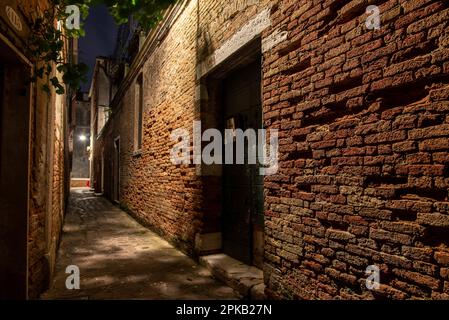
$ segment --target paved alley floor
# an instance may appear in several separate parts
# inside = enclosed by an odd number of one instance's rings
[[[199,266],[191,259],[154,233],[143,227],[127,214],[103,198],[97,197],[87,189],[73,189],[64,227],[58,258],[55,277],[52,288],[42,296],[42,299],[170,299],[238,299],[237,295],[231,288],[212,278],[208,270]],[[73,265],[80,268],[80,290],[68,290],[65,283],[68,276],[65,272],[67,267]]]

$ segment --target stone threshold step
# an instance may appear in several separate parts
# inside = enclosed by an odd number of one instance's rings
[[[250,266],[243,263],[224,254],[213,254],[215,255],[202,256],[199,260],[201,265],[207,268],[211,272],[213,276],[227,284],[230,287],[239,293],[244,299],[255,300],[265,300],[265,287],[263,277],[263,271],[253,266]]]

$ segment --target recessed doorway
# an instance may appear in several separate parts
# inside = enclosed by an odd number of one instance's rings
[[[223,214],[222,219],[223,227],[223,249],[224,253],[249,265],[255,265],[261,268],[263,263],[263,226],[264,222],[263,215],[263,178],[260,174],[258,164],[249,164],[248,155],[250,146],[245,139],[244,158],[246,164],[224,164],[223,169]],[[222,82],[222,107],[223,121],[226,129],[230,124],[233,129],[240,129],[244,132],[248,129],[258,130],[262,128],[261,89],[261,62],[259,58],[255,61],[230,73]],[[232,141],[234,148],[236,151],[236,141]]]

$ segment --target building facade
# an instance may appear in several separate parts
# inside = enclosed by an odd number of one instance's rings
[[[70,155],[68,145],[69,126],[68,119],[70,104],[67,96],[44,92],[41,88],[45,83],[42,79],[34,83],[29,82],[35,62],[25,49],[30,30],[28,23],[49,8],[49,1],[0,1],[0,95],[1,99],[0,120],[0,286],[0,299],[17,299],[38,298],[41,292],[48,288],[55,264],[56,255],[62,224],[68,190]],[[75,45],[70,40],[64,44],[64,55],[66,58]]]
[[[161,24],[149,33],[115,93],[109,97],[110,116],[101,131],[92,129],[93,156],[92,161],[96,191],[116,201],[136,218],[194,257],[220,252],[263,270],[267,297],[282,299],[408,299],[412,298],[449,299],[449,36],[448,32],[449,10],[447,1],[421,1],[259,0],[233,1],[191,0],[181,2],[167,11]],[[201,132],[211,128],[221,131],[231,128],[279,130],[279,166],[276,174],[263,177],[258,174],[257,165],[211,165],[195,161],[198,154],[193,151],[188,164],[173,164],[170,153],[177,142],[171,134],[177,129],[187,130],[193,138],[201,141]],[[380,272],[380,287],[372,291],[366,287],[367,270],[371,265]],[[376,27],[376,9],[367,10],[368,5],[377,5],[380,26]],[[194,121],[202,121],[200,135],[195,129]],[[93,103],[93,113],[100,109]]]
[[[71,187],[86,187],[90,185],[90,164],[89,159],[90,137],[90,122],[91,118],[90,114],[91,110],[91,104],[87,93],[80,93],[75,96],[72,122],[74,123],[73,134],[71,138],[73,145],[73,150],[71,172]]]
[[[104,155],[103,141],[96,138],[104,134],[105,126],[110,119],[111,111],[111,101],[116,91],[113,78],[114,71],[118,70],[117,65],[110,58],[100,57],[96,59],[91,86],[89,94],[91,113],[91,143],[90,152],[91,162],[90,160],[91,171],[90,182],[93,189],[98,193],[104,193],[106,182],[109,176],[104,173],[110,168],[108,167],[112,161]]]

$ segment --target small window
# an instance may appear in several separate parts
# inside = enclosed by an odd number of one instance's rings
[[[142,147],[143,123],[143,106],[144,102],[143,89],[143,78],[142,73],[138,78],[135,87],[135,101],[134,136],[134,151],[137,152],[141,151]]]

